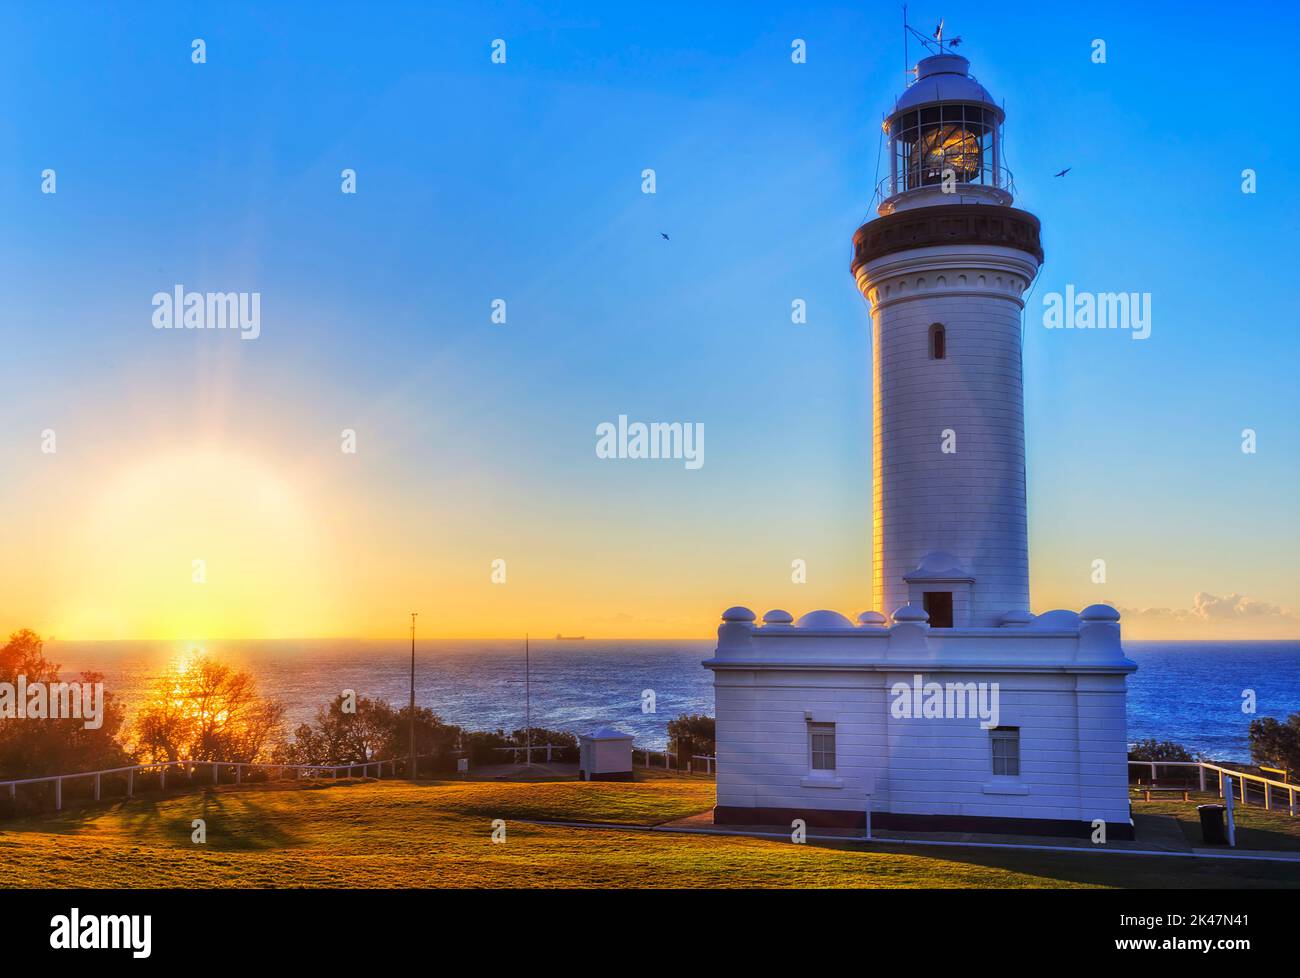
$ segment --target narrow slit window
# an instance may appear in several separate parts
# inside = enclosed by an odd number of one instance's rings
[[[936,323],[931,325],[929,333],[930,359],[946,359],[946,333],[945,328],[942,324]]]

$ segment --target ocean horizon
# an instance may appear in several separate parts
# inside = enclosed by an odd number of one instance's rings
[[[1128,679],[1128,740],[1168,739],[1217,761],[1249,761],[1248,729],[1251,718],[1269,716],[1282,720],[1300,708],[1300,640],[1275,641],[1131,641],[1124,648],[1140,669]],[[402,640],[309,639],[193,642],[167,641],[56,641],[47,643],[47,655],[62,666],[64,678],[86,669],[104,673],[106,689],[122,697],[129,714],[148,694],[152,683],[178,655],[200,648],[220,661],[252,673],[261,693],[284,704],[288,735],[345,689],[401,707],[409,697],[410,646]],[[713,640],[588,640],[578,641],[534,640],[530,644],[532,726],[577,732],[601,725],[614,725],[633,733],[637,746],[661,749],[666,745],[666,722],[684,713],[714,714],[712,674],[701,665],[713,652]],[[419,705],[433,709],[444,720],[473,730],[518,729],[525,724],[525,660],[523,642],[514,640],[416,640],[416,698]],[[1255,691],[1256,714],[1242,713],[1244,690]],[[643,692],[654,692],[655,713],[642,712]]]

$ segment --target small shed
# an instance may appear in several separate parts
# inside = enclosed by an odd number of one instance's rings
[[[633,763],[632,758],[633,736],[611,727],[601,727],[589,733],[580,735],[579,754],[579,780],[590,781],[631,781],[633,777]]]

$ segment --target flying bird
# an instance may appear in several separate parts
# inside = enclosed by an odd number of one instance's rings
[[[1056,177],[1062,177],[1066,175],[1073,167],[1067,167],[1053,175]]]
[[[962,42],[962,38],[959,36],[953,38],[947,42],[950,48],[955,48]]]
[[[661,232],[661,237],[665,240],[670,240],[669,236],[665,233]]]

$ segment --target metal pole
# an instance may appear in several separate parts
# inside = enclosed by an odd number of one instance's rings
[[[1225,798],[1226,804],[1226,821],[1228,844],[1231,847],[1235,847],[1235,827],[1232,777],[1229,776],[1225,778],[1226,784]]]
[[[409,764],[408,777],[414,780],[416,771],[415,764],[415,620],[418,613],[411,613],[411,651],[410,674],[409,727]]]
[[[530,662],[529,637],[526,632],[525,652],[526,660],[526,764],[531,766],[531,723],[530,700]]]

